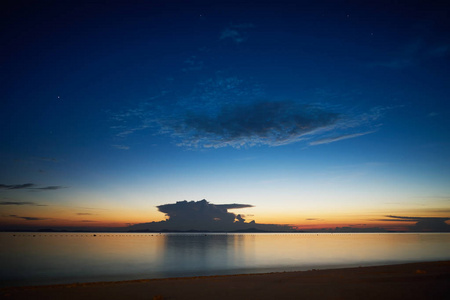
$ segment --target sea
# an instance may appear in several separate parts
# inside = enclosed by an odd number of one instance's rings
[[[161,278],[294,271],[393,264],[416,262],[450,260],[450,233],[242,233],[236,234],[224,233],[46,233],[0,232],[0,287],[40,285]]]

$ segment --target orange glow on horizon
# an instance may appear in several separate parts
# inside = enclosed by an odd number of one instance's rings
[[[0,226],[7,228],[19,227],[24,228],[56,228],[60,227],[87,228],[122,228],[130,225],[163,221],[167,219],[166,215],[158,211],[156,207],[138,209],[122,206],[109,206],[105,208],[97,208],[93,209],[54,205],[55,206],[21,206],[9,208],[9,212],[0,218]],[[415,221],[407,222],[403,220],[389,219],[388,215],[408,216],[445,217],[445,209],[441,212],[437,209],[430,211],[406,210],[386,213],[380,209],[374,210],[370,213],[365,212],[351,211],[338,213],[330,211],[304,211],[300,214],[294,211],[288,212],[272,212],[268,213],[255,207],[231,210],[228,211],[236,215],[241,214],[247,223],[254,221],[258,224],[271,224],[288,225],[300,230],[332,230],[345,227],[354,228],[379,228],[396,231],[408,231],[410,227],[416,225]]]

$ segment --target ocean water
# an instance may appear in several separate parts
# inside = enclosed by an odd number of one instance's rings
[[[450,260],[450,233],[444,233],[300,233],[195,234],[104,233],[0,233],[0,278],[1,286],[20,286],[82,282],[128,280],[136,279],[269,272],[377,265],[427,261]]]

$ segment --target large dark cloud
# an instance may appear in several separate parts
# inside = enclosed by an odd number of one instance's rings
[[[155,231],[168,230],[186,231],[190,230],[205,231],[229,231],[251,229],[255,229],[271,231],[287,231],[293,229],[289,226],[266,224],[259,224],[253,221],[246,222],[243,215],[237,215],[228,211],[228,209],[236,209],[253,207],[252,205],[244,204],[225,204],[217,205],[209,202],[203,199],[199,201],[181,201],[171,204],[166,204],[157,206],[158,210],[166,215],[166,221],[137,224],[130,226],[130,230],[151,230]]]
[[[421,231],[428,232],[426,231],[443,232],[450,232],[450,226],[445,222],[450,220],[450,218],[442,217],[444,218],[436,217],[417,217],[401,216],[387,215],[386,217],[390,219],[383,219],[380,221],[387,221],[416,222],[415,226],[410,227],[410,230],[415,231]]]
[[[177,133],[184,133],[182,144],[189,147],[218,147],[231,146],[235,147],[261,145],[277,145],[288,144],[299,140],[304,136],[334,124],[339,120],[339,114],[324,109],[319,106],[300,104],[290,101],[261,101],[252,103],[237,105],[223,106],[217,114],[198,113],[192,112],[187,114],[185,118],[173,130]]]
[[[251,205],[241,204],[219,205],[212,204],[204,200],[200,201],[181,201],[174,204],[168,204],[157,206],[158,210],[163,213],[168,217],[167,221],[174,225],[181,226],[189,226],[192,228],[209,228],[210,226],[221,227],[235,223],[236,215],[227,211],[227,209],[251,207]]]
[[[159,93],[147,101],[140,102],[138,105],[113,114],[111,120],[114,124],[110,128],[116,132],[113,147],[120,149],[129,149],[126,139],[131,135],[147,133],[168,135],[172,137],[177,145],[188,149],[229,147],[242,148],[262,145],[279,146],[303,141],[310,146],[332,143],[351,138],[357,138],[376,131],[380,125],[378,120],[387,108],[376,107],[366,112],[357,111],[353,108],[348,108],[310,101],[292,100],[276,100],[266,95],[259,84],[237,78],[237,77],[216,76],[199,82],[186,90],[173,86],[173,92],[166,91]]]

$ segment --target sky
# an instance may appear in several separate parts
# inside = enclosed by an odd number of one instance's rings
[[[449,4],[439,1],[7,1],[1,8],[1,26],[0,183],[0,229],[29,228],[113,228],[152,223],[162,224],[173,217],[164,205],[186,203],[185,207],[203,207],[218,213],[207,220],[251,224],[275,224],[299,229],[348,228],[383,228],[395,230],[448,228],[450,213],[450,37]]]

